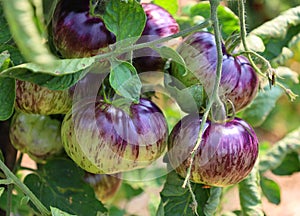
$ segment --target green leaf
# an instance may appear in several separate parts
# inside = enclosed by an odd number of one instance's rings
[[[84,171],[82,170],[70,160],[66,158],[59,158],[48,161],[45,165],[39,167],[38,173],[33,173],[26,176],[24,182],[29,188],[41,201],[44,205],[48,207],[52,206],[70,214],[74,214],[80,216],[93,215],[97,215],[98,212],[103,213],[107,212],[106,208],[103,205],[95,196],[94,191],[83,179],[84,175]]]
[[[294,59],[299,62],[300,62],[300,33],[299,33],[293,37],[290,41],[288,45],[288,46],[292,51],[294,55],[293,58]]]
[[[1,24],[0,33],[0,45],[1,45],[10,41],[11,39],[11,35],[9,30],[9,26],[4,15],[3,7],[1,5],[0,10],[0,26]]]
[[[154,2],[153,3],[160,6],[168,11],[170,14],[175,15],[176,15],[176,14],[178,10],[179,5],[178,4],[178,0],[167,0],[169,1],[163,0],[154,0]]]
[[[156,212],[156,216],[164,216],[165,214],[164,213],[164,209],[163,202],[160,202],[160,203]]]
[[[6,78],[0,77],[0,121],[6,120],[12,116],[14,110],[15,94],[15,80],[10,78]],[[7,53],[1,53],[0,56],[0,68],[1,70],[6,68],[9,67],[10,63],[9,54]]]
[[[40,33],[35,21],[36,21],[35,12],[32,5],[30,1],[26,0],[11,0],[9,1],[2,1],[2,4],[4,11],[5,16],[10,28],[10,31],[15,41],[22,53],[25,58],[29,61],[34,62],[38,64],[48,64],[52,62],[55,58],[50,52],[47,48]]]
[[[180,65],[184,68],[186,68],[186,65],[184,60],[180,54],[175,50],[171,48],[166,46],[161,46],[163,47],[154,47],[153,49],[159,53],[161,57],[166,59],[170,59],[174,62],[175,62]]]
[[[21,205],[25,205],[29,202],[30,198],[28,196],[24,196],[21,200],[20,203]]]
[[[67,88],[73,85],[84,76],[95,62],[95,58],[91,57],[92,58],[67,59],[55,60],[51,66],[47,65],[43,65],[32,63],[27,63],[8,68],[1,73],[0,72],[0,77],[7,77],[27,81],[32,82],[37,84],[48,88],[52,90],[62,90]],[[100,66],[97,70],[101,71],[102,69]]]
[[[143,189],[138,187],[139,188],[134,188],[129,184],[125,182],[123,182],[118,192],[118,198],[123,198],[127,200],[130,200],[135,197],[143,193],[144,191]]]
[[[181,188],[184,180],[177,175],[174,170],[167,175],[167,179],[163,189],[161,193],[162,203],[159,208],[159,212],[164,212],[164,216],[182,216],[180,215],[190,216],[194,215],[194,211],[191,207],[192,202],[192,198],[190,192],[188,188]],[[203,185],[199,184],[190,184],[196,197],[197,203],[198,201],[198,206],[197,211],[199,215],[214,215],[214,214],[219,203],[222,189],[213,187],[211,188],[203,188]],[[163,210],[161,209],[161,205],[163,206]]]
[[[107,2],[106,9],[102,16],[105,24],[108,29],[116,35],[117,42],[121,42],[120,46],[124,47],[128,46],[128,43],[134,43],[142,33],[146,22],[146,16],[142,7],[137,1],[133,0],[122,1],[120,0],[112,0]],[[123,43],[125,44],[122,44],[123,39],[127,41]]]
[[[47,26],[48,26],[51,21],[56,5],[57,4],[59,0],[42,0],[42,3],[44,15],[45,22]]]
[[[188,87],[182,86],[184,85],[180,82],[176,82],[179,80],[172,81],[172,77],[168,74],[165,74],[164,78],[164,82],[166,89],[171,96],[175,99],[177,104],[178,104],[182,111],[189,113],[193,113],[198,111],[199,109],[200,111],[203,106],[205,106],[206,100],[206,96],[202,85],[200,84],[196,84]]]
[[[219,205],[220,201],[221,193],[222,193],[222,189],[217,187],[214,187],[210,188],[210,195],[208,199],[205,204],[203,209],[204,215],[214,215]]]
[[[242,181],[238,184],[239,190],[240,203],[242,208],[243,215],[248,216],[256,215],[257,216],[264,216],[262,205],[260,189],[259,174],[258,167],[258,163],[257,163],[251,172],[247,177],[247,178]]]
[[[263,173],[269,170],[273,170],[280,166],[288,154],[292,153],[293,152],[300,152],[300,139],[299,141],[300,133],[300,128],[298,128],[287,135],[281,140],[274,144],[272,148],[265,154],[261,156],[259,167],[260,172]]]
[[[109,215],[114,216],[122,216],[127,215],[126,211],[123,209],[119,209],[119,208],[115,206],[111,206],[113,207],[110,207],[109,211]]]
[[[278,99],[282,96],[283,92],[281,88],[277,86],[275,86],[270,89],[267,86],[264,90],[260,91],[249,107],[246,108],[242,114],[242,118],[254,127],[260,126],[266,119],[275,106]]]
[[[276,175],[281,175],[279,176],[288,175],[292,175],[292,174],[300,171],[300,165],[299,154],[296,152],[292,152],[286,155],[286,156],[280,165],[271,171]]]
[[[265,46],[261,38],[255,35],[251,34],[249,34],[246,38],[247,45],[249,49],[254,51],[257,52],[264,52],[265,48]]]
[[[12,194],[11,205],[11,215],[17,215],[32,216],[36,215],[35,212],[26,204],[21,202],[24,198],[24,195],[17,186],[14,189],[14,193]],[[7,207],[7,201],[8,194],[6,189],[0,197],[0,209],[1,209],[5,210]]]
[[[5,189],[6,188],[0,187],[0,197],[1,197]]]
[[[266,47],[266,49],[263,55],[270,60],[277,57],[282,51],[283,47],[288,47],[289,42],[291,41],[293,37],[299,33],[300,29],[300,6],[290,9],[273,19],[263,24],[250,32],[250,34],[254,34],[262,38]]]
[[[272,180],[265,177],[262,177],[260,181],[261,186],[262,190],[262,191],[268,200],[270,202],[277,205],[280,203],[281,199],[280,192],[280,188],[278,184]]]
[[[0,32],[0,52],[6,51],[8,50],[11,56],[11,60],[15,63],[13,64],[20,64],[24,62],[24,60],[20,52],[15,45],[12,39],[12,37],[10,33],[9,26],[4,16],[3,7],[0,7],[0,27],[1,25]]]
[[[142,84],[136,70],[133,65],[129,63],[124,61],[112,60],[111,63],[112,66],[109,78],[109,81],[112,87],[116,92],[118,94],[134,102],[138,102],[141,92]]]
[[[3,163],[4,161],[4,156],[1,150],[0,151],[0,159]]]
[[[150,216],[155,216],[160,205],[161,198],[155,194],[150,194],[150,198],[149,200],[148,207],[150,214]]]
[[[273,59],[272,59],[271,63],[273,66],[274,67],[278,67],[280,65],[285,65],[289,59],[293,58],[294,54],[289,48],[283,47],[280,54],[276,57]]]
[[[10,60],[10,54],[6,51],[2,52],[0,54],[0,71],[7,69],[10,65],[11,61]]]
[[[14,65],[16,65],[24,63],[25,61],[22,55],[17,47],[13,44],[3,44],[1,45],[0,43],[0,52],[8,51],[10,53],[10,57],[13,64]]]
[[[275,39],[281,40],[285,39],[286,36],[289,28],[293,27],[291,26],[296,26],[300,24],[300,6],[294,8],[292,8],[286,11],[279,16],[263,24],[250,32],[253,34],[257,35],[263,39],[263,40],[267,40],[272,38]]]
[[[61,210],[53,207],[51,205],[50,207],[51,211],[51,215],[54,216],[74,216]]]
[[[17,73],[41,73],[54,76],[60,76],[75,73],[82,70],[86,69],[92,65],[95,61],[95,57],[87,57],[89,58],[67,59],[62,59],[53,61],[51,65],[47,64],[43,65],[34,63],[26,63],[12,67],[6,70],[1,73],[2,76],[15,76],[12,74]]]
[[[239,32],[240,30],[239,22],[239,18],[227,7],[220,5],[219,4],[217,11],[218,16],[220,24],[224,23],[225,24],[221,26],[221,31],[222,35],[225,39],[231,35],[235,31]],[[209,19],[210,17],[210,4],[207,0],[206,2],[201,2],[192,7],[190,11],[191,12],[191,16],[201,16],[205,18],[205,19]],[[211,27],[207,30],[212,31]]]

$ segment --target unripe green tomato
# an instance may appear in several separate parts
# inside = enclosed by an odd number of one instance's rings
[[[63,149],[60,132],[61,125],[60,121],[56,119],[52,119],[48,116],[33,114],[27,114],[20,112],[16,112],[13,117],[10,126],[9,136],[12,144],[16,149],[23,153],[27,153],[30,157],[30,158],[39,163],[41,163],[53,156],[60,153]]]
[[[72,98],[68,90],[59,90],[55,91],[38,85],[27,81],[16,80],[16,101],[15,105],[16,109],[22,112],[26,113],[30,113],[43,115],[64,114],[71,108],[72,104]]]

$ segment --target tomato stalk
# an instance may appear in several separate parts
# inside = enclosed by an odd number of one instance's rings
[[[223,58],[221,42],[221,35],[219,27],[219,23],[217,15],[217,10],[220,0],[210,0],[211,10],[211,20],[213,23],[215,34],[216,45],[217,49],[217,62],[216,77],[213,90],[210,96],[210,99],[205,112],[204,112],[201,123],[197,141],[193,149],[190,154],[189,165],[186,176],[184,182],[182,186],[184,188],[188,185],[190,185],[190,180],[191,170],[194,159],[196,152],[200,145],[202,140],[202,136],[205,128],[205,126],[208,116],[213,108],[213,113],[212,113],[214,120],[224,122],[226,119],[226,114],[224,106],[218,94],[219,90],[219,86],[221,78],[222,72],[222,58]],[[197,206],[197,202],[193,193],[190,186],[189,188],[192,195],[194,206]],[[219,108],[221,110],[216,110]],[[196,214],[196,208],[195,211]]]
[[[130,46],[124,47],[126,48],[115,49],[117,45],[115,44],[110,45],[111,52],[100,54],[95,57],[95,60],[101,60],[113,57],[117,57],[121,54],[144,48],[153,47],[157,45],[158,44],[164,43],[172,39],[185,36],[194,32],[196,32],[204,28],[211,26],[211,20],[206,20],[200,24],[197,25],[186,29],[172,35],[164,37],[148,42],[137,44]]]
[[[245,13],[244,0],[239,0],[238,3],[238,10],[240,22],[240,32],[242,43],[244,47],[246,55],[255,71],[262,76],[266,77],[266,75],[262,73],[260,69],[257,67],[252,58],[250,54],[250,51],[247,44],[246,40],[247,32],[246,28]],[[260,59],[264,57],[259,56]]]
[[[246,28],[245,15],[245,11],[244,0],[239,0],[238,3],[238,7],[240,23],[240,31],[242,43],[245,50],[243,53],[245,53],[255,71],[260,75],[263,77],[268,79],[271,84],[269,85],[274,85],[275,81],[274,70],[267,59],[255,52],[251,51],[248,47],[246,40],[247,32]],[[253,55],[262,61],[264,65],[268,68],[267,72],[269,73],[265,74],[257,67],[252,58],[251,55]],[[276,85],[283,89],[285,93],[289,96],[291,101],[294,101],[298,95],[294,94],[291,90],[286,88],[282,83],[277,82]]]
[[[23,193],[27,195],[37,208],[41,213],[43,215],[50,215],[50,212],[32,192],[28,187],[19,180],[19,178],[12,173],[0,159],[0,168],[4,173],[7,178],[8,179],[10,180],[23,191]]]

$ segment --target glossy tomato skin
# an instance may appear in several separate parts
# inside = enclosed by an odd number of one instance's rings
[[[54,12],[52,20],[52,31],[53,43],[56,48],[64,58],[68,58],[85,57],[92,56],[100,53],[105,52],[105,48],[107,48],[109,44],[113,44],[115,41],[115,36],[106,28],[102,19],[98,17],[93,17],[90,13],[89,0],[74,0],[76,1],[68,0],[60,0],[57,5]]]
[[[256,135],[251,126],[241,119],[237,118],[223,124],[207,122],[205,128],[202,138],[202,142],[197,150],[192,167],[191,176],[191,181],[212,186],[222,187],[238,183],[248,175],[252,169],[258,156],[258,141]],[[170,134],[168,145],[168,153],[170,164],[182,178],[186,176],[186,171],[189,165],[189,158],[191,150],[193,149],[197,139],[201,122],[201,117],[194,115],[189,115],[184,117],[181,121],[177,123]]]
[[[214,35],[208,32],[197,32],[190,35],[184,39],[177,49],[178,53],[184,58],[189,73],[184,73],[180,67],[174,63],[171,64],[170,74],[179,80],[188,87],[195,84],[200,83],[202,84],[207,94],[211,96],[216,76],[217,56],[217,52]],[[224,45],[222,44],[223,59],[222,60],[222,74],[219,89],[219,97],[226,103],[229,99],[234,106],[235,110],[238,111],[244,108],[251,103],[257,92],[259,84],[258,78],[254,70],[248,60],[243,56],[233,56],[227,53]]]
[[[76,104],[71,111],[65,116],[62,126],[62,138],[65,149],[68,155],[80,166],[88,172],[102,174],[100,173],[111,174],[141,168],[149,165],[162,155],[167,144],[168,130],[166,121],[160,109],[152,102],[146,99],[141,99],[137,105],[133,103],[124,109],[107,103],[100,99],[96,101],[88,99],[79,102],[77,107]]]
[[[227,59],[234,62],[234,67],[228,67],[227,63],[226,58],[224,58],[223,65],[224,69],[221,71],[225,74],[222,77],[220,87],[228,85],[230,82],[231,89],[230,86],[227,90],[223,88],[221,90],[223,93],[224,99],[230,99],[234,105],[234,107],[237,111],[243,109],[251,103],[255,97],[257,93],[259,85],[259,80],[253,68],[247,58],[241,55],[234,57],[227,55]],[[237,83],[232,82],[235,78]],[[228,80],[231,78],[231,81]]]
[[[142,43],[151,41],[174,34],[179,32],[179,25],[170,13],[161,7],[157,5],[150,3],[141,3],[142,6],[146,15],[146,23],[140,39],[139,38],[138,43]],[[144,48],[134,52],[134,56],[133,63],[137,70],[139,72],[163,70],[164,65],[165,61],[161,58],[159,54],[153,50],[149,48]]]

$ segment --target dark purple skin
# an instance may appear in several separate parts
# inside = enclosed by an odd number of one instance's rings
[[[170,74],[181,81],[185,85],[188,87],[195,84],[200,83],[203,85],[205,90],[208,95],[212,94],[214,84],[216,75],[217,53],[214,35],[208,32],[197,32],[184,39],[177,49],[178,53],[182,56],[186,63],[189,72],[186,74],[183,73],[176,64],[172,64]],[[234,106],[235,110],[238,111],[242,109],[251,103],[257,92],[259,84],[257,75],[246,57],[240,55],[235,57],[227,54],[224,45],[222,44],[223,59],[222,68],[222,74],[219,89],[219,97],[226,103],[229,99]]]
[[[206,184],[205,185],[222,187],[238,183],[248,175],[252,169],[258,156],[258,140],[254,131],[248,123],[238,118],[232,120],[223,124],[207,122],[205,128],[202,138],[202,142],[196,152],[192,167],[190,180],[196,183]],[[190,153],[194,147],[198,137],[201,121],[201,117],[194,115],[189,115],[184,117],[181,121],[177,123],[170,134],[168,144],[168,155],[171,166],[173,167],[180,176],[185,177],[189,164]]]
[[[94,56],[94,55],[105,52],[108,45],[115,43],[115,36],[105,27],[104,23],[101,18],[91,16],[89,12],[89,0],[60,0],[55,9],[52,20],[52,30],[53,42],[55,46],[64,58],[74,58]]]
[[[235,110],[240,110],[250,104],[255,97],[257,93],[259,85],[259,81],[255,71],[246,57],[240,55],[235,57],[228,56],[228,60],[229,58],[231,62],[228,66],[226,59],[223,60],[223,68],[222,73],[223,73],[220,85],[222,87],[221,91],[223,91],[224,99],[230,99],[234,105]],[[230,83],[230,87],[228,87],[227,91],[223,88]],[[235,78],[237,81],[235,84],[231,83]]]
[[[179,25],[169,12],[157,5],[150,3],[141,3],[142,6],[145,12],[147,18],[144,30],[143,30],[141,38],[138,41],[138,43],[142,43],[152,41],[156,39],[168,36],[179,32]],[[165,61],[162,59],[158,53],[149,48],[137,50],[134,53],[135,58],[133,60],[133,64],[137,69],[138,72],[153,71],[159,70],[163,70],[164,65]]]
[[[126,108],[119,108],[107,103],[100,99],[96,101],[88,99],[78,102],[78,105],[74,105],[72,110],[66,114],[62,126],[62,138],[65,149],[68,155],[80,166],[85,170],[92,173],[107,174],[111,174],[145,167],[149,165],[162,155],[167,144],[168,130],[167,123],[163,114],[159,108],[152,102],[146,99],[140,99],[140,103],[136,104],[132,103]]]

